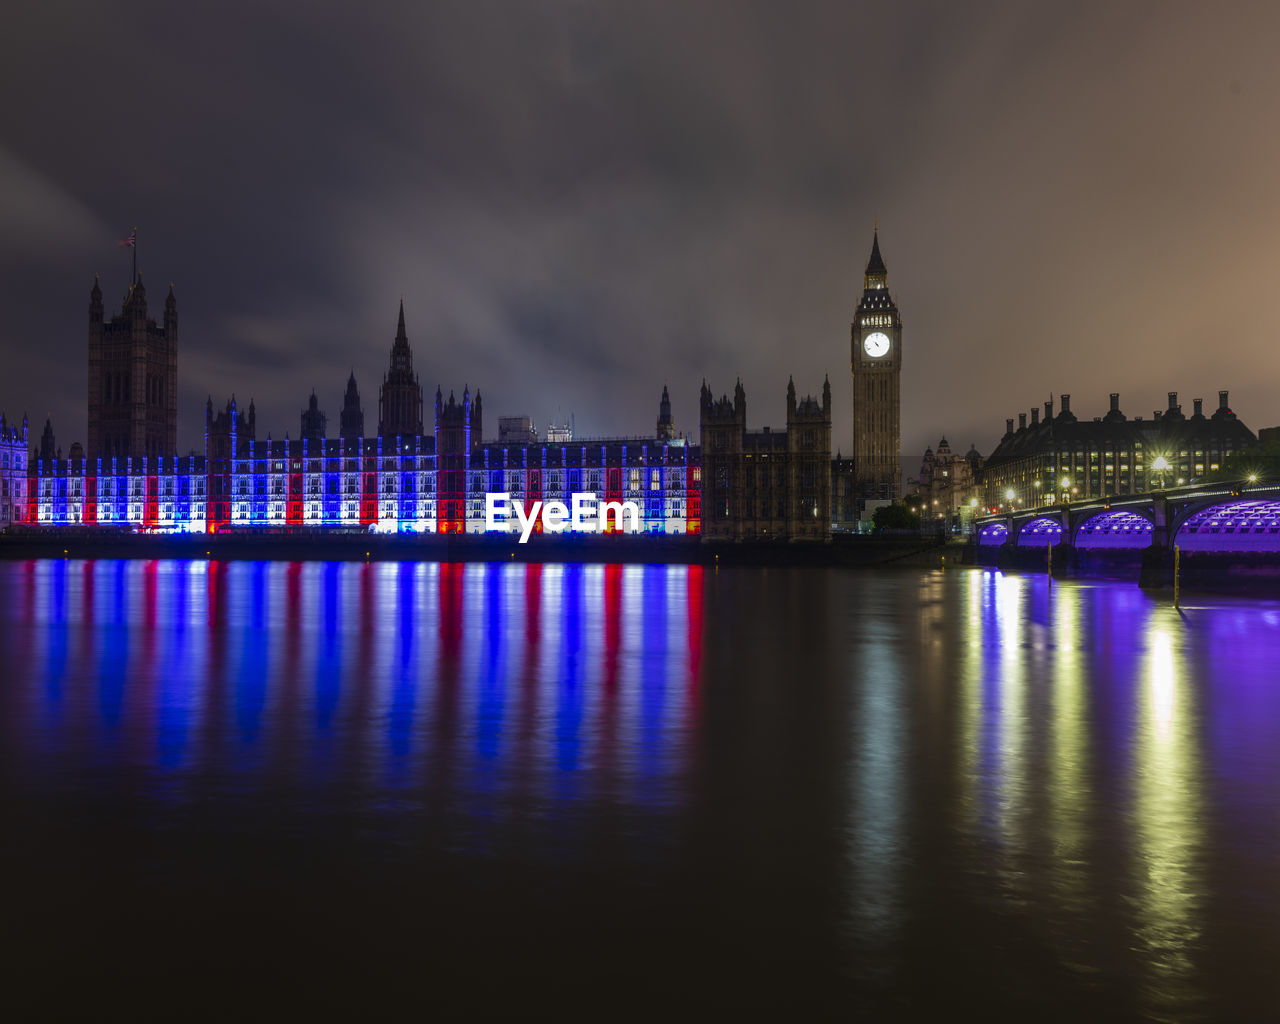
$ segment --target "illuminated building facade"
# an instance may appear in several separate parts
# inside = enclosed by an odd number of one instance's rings
[[[146,294],[139,276],[124,301],[122,313],[105,322],[100,288],[95,281],[90,304],[90,447],[63,458],[48,423],[36,453],[30,453],[27,429],[3,429],[3,526],[78,526],[193,533],[245,530],[471,534],[487,531],[486,494],[503,494],[530,509],[534,502],[573,504],[574,495],[594,495],[597,503],[634,503],[640,516],[620,527],[611,519],[605,529],[734,539],[824,539],[832,523],[831,391],[826,381],[821,398],[797,399],[794,384],[787,385],[787,429],[748,432],[741,384],[733,401],[714,403],[703,385],[700,446],[676,434],[668,388],[663,387],[653,436],[577,438],[570,423],[549,429],[541,442],[528,420],[504,423],[497,440],[485,440],[481,395],[465,388],[460,400],[437,389],[431,423],[423,421],[422,392],[406,330],[403,303],[379,397],[377,436],[366,436],[360,394],[353,370],[344,393],[337,438],[327,436],[327,419],[313,390],[302,412],[298,439],[258,439],[254,402],[242,410],[234,396],[216,411],[211,396],[206,405],[204,452],[176,456],[176,301],[170,289],[162,327],[146,317]],[[710,522],[704,515],[704,454],[719,483]],[[868,273],[882,288],[883,273],[876,246]]]
[[[434,433],[380,438],[314,437],[257,440],[253,403],[246,414],[232,397],[216,414],[211,399],[206,406],[205,455],[178,458],[89,460],[36,457],[15,487],[31,486],[25,507],[19,502],[12,522],[41,526],[94,525],[163,532],[217,532],[225,530],[336,530],[389,533],[484,533],[486,492],[507,493],[514,500],[571,503],[573,493],[595,492],[599,501],[633,501],[641,512],[635,532],[696,535],[700,530],[698,450],[682,441],[653,438],[578,439],[571,442],[482,442],[482,400],[465,390],[461,401],[437,393]],[[25,428],[3,452],[20,475],[27,452]]]
[[[989,509],[1040,506],[1075,500],[1143,493],[1158,487],[1194,483],[1214,474],[1230,475],[1232,464],[1259,451],[1258,440],[1229,407],[1227,391],[1219,391],[1219,409],[1206,417],[1202,399],[1194,399],[1192,416],[1184,416],[1175,391],[1168,393],[1168,408],[1156,411],[1151,419],[1128,418],[1120,411],[1118,394],[1111,394],[1108,414],[1088,421],[1079,420],[1070,410],[1070,395],[1062,394],[1056,415],[1053,401],[1044,402],[1044,419],[1037,408],[1020,415],[1016,431],[1013,418],[1006,420],[1006,432],[980,471],[978,492],[982,505]]]
[[[922,515],[926,518],[951,518],[968,506],[971,497],[975,496],[975,482],[983,465],[983,458],[973,445],[964,455],[953,453],[945,436],[939,442],[936,452],[931,448],[926,449],[919,472],[918,487]]]
[[[0,530],[14,523],[26,523],[27,501],[28,422],[24,415],[21,425],[10,425],[5,416],[0,415]]]
[[[159,457],[117,458],[90,461],[82,457],[34,459],[28,465],[26,525],[34,526],[102,526],[163,532],[206,532],[206,473],[204,456]]]
[[[831,508],[830,383],[824,380],[822,403],[810,395],[798,401],[793,381],[788,383],[786,431],[747,431],[745,390],[738,380],[732,401],[726,396],[716,400],[704,381],[701,391],[702,534],[710,539],[749,540],[755,539],[822,540],[830,536]]]

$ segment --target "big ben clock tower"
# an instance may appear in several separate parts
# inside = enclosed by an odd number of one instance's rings
[[[853,388],[853,442],[854,470],[858,496],[862,498],[899,500],[901,496],[900,447],[900,375],[902,359],[901,342],[902,324],[898,309],[887,288],[887,270],[879,250],[877,230],[873,235],[873,246],[864,276],[864,291],[851,326],[851,365]]]

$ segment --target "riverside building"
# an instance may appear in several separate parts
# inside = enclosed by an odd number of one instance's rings
[[[1258,438],[1239,420],[1229,406],[1227,391],[1220,391],[1218,407],[1210,416],[1203,413],[1203,399],[1195,398],[1191,417],[1183,414],[1176,392],[1169,392],[1167,409],[1155,411],[1150,419],[1126,417],[1120,410],[1118,393],[1111,393],[1108,413],[1090,420],[1080,420],[1071,412],[1071,395],[1062,394],[1056,415],[1053,400],[1045,402],[1043,420],[1038,408],[1019,415],[1017,430],[1008,418],[1004,435],[979,472],[977,490],[981,505],[989,509],[1038,506],[1078,500],[1143,493],[1158,488],[1198,482],[1212,475],[1230,476],[1242,457],[1259,452]]]
[[[5,416],[0,415],[0,530],[16,522],[25,522],[27,510],[26,496],[28,447],[28,422],[24,415],[21,425],[10,425]]]
[[[728,540],[826,540],[834,522],[854,523],[868,498],[886,500],[899,494],[899,400],[901,320],[887,289],[887,273],[875,234],[852,332],[854,383],[854,459],[831,460],[831,386],[825,382],[821,398],[799,398],[788,385],[786,429],[747,431],[742,384],[732,400],[713,401],[704,383],[697,437],[677,433],[668,387],[664,386],[651,436],[585,438],[577,435],[572,422],[549,426],[542,441],[528,418],[500,418],[496,440],[485,437],[481,394],[465,387],[460,399],[437,388],[433,405],[425,402],[401,303],[388,368],[379,387],[376,434],[368,434],[354,368],[346,383],[335,437],[314,390],[302,412],[298,438],[258,438],[254,404],[206,402],[203,452],[176,455],[178,305],[170,286],[161,324],[149,317],[145,290],[137,273],[119,312],[107,319],[100,285],[95,278],[89,301],[89,446],[62,459],[48,424],[38,452],[30,452],[25,420],[20,444],[8,432],[2,528],[73,526],[198,533],[243,530],[466,534],[486,531],[486,495],[507,494],[512,501],[572,504],[573,494],[594,494],[600,503],[634,503],[640,516],[627,518],[627,532],[699,535]]]
[[[401,310],[389,368],[378,397],[382,434],[367,438],[354,372],[347,382],[338,438],[325,437],[326,419],[313,392],[301,417],[300,438],[258,439],[254,404],[242,409],[234,396],[216,411],[211,397],[206,403],[204,453],[181,457],[162,454],[60,458],[49,425],[39,454],[27,459],[27,432],[7,432],[4,453],[13,480],[10,523],[29,526],[100,526],[161,532],[282,531],[328,530],[394,533],[480,533],[486,530],[486,494],[504,493],[530,507],[534,501],[572,503],[573,493],[593,492],[601,502],[633,502],[641,515],[625,519],[624,532],[697,535],[701,531],[699,449],[671,430],[669,399],[663,390],[655,436],[590,438],[538,441],[532,431],[484,441],[482,396],[465,388],[460,400],[437,389],[429,432],[422,432],[421,394]]]

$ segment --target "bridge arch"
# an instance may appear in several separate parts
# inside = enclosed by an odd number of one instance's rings
[[[1175,531],[1173,543],[1184,550],[1213,552],[1280,551],[1280,500],[1237,500],[1212,504],[1190,512]]]
[[[1045,547],[1058,544],[1061,539],[1062,531],[1062,525],[1057,519],[1043,516],[1039,516],[1023,523],[1018,533],[1017,543],[1019,547]]]
[[[992,546],[1005,544],[1009,531],[1007,523],[1003,521],[994,521],[981,526],[978,536],[978,543],[982,546]]]
[[[1154,525],[1148,516],[1128,510],[1114,509],[1099,512],[1084,519],[1075,530],[1074,546],[1080,550],[1119,549],[1134,549],[1150,547]]]

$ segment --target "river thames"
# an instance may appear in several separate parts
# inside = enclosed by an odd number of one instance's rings
[[[0,562],[0,796],[7,989],[25,1012],[216,1018],[273,1013],[534,1015],[602,1018],[756,1012],[922,1020],[982,1013],[986,1019],[1253,1020],[1274,1012],[1280,939],[1280,602],[1195,597],[1180,611],[1126,583],[1066,582],[972,570],[709,569],[675,566],[149,561]]]

